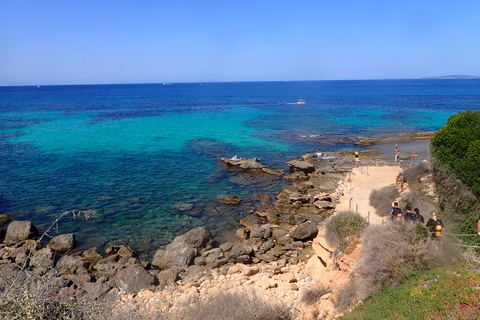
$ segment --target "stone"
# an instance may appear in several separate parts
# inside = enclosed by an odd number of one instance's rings
[[[97,247],[93,247],[83,252],[82,255],[85,259],[92,261],[98,261],[104,258],[100,255],[100,254]]]
[[[261,224],[261,221],[259,216],[254,214],[251,214],[240,220],[240,224],[248,229],[255,225],[257,225]]]
[[[135,252],[134,249],[129,246],[123,245],[113,245],[106,249],[105,254],[108,255],[112,255],[117,254],[121,257],[130,256],[132,257],[135,256]]]
[[[117,262],[108,262],[104,263],[98,263],[94,265],[93,269],[97,271],[93,272],[99,277],[104,276],[110,279],[114,277],[120,270],[124,269],[123,265]]]
[[[162,288],[163,289],[167,286],[172,286],[176,284],[176,281],[180,279],[179,277],[179,273],[180,269],[176,268],[171,268],[171,269],[160,271],[156,276],[157,282],[158,280],[158,286]]]
[[[47,246],[47,248],[51,248],[52,250],[59,251],[64,252],[62,251],[67,251],[73,249],[76,243],[75,237],[73,233],[69,233],[71,234],[65,234],[59,235],[55,237],[51,240]]]
[[[30,260],[30,266],[32,266],[35,268],[48,268],[53,267],[54,261],[54,252],[52,249],[48,248],[44,248],[35,252],[34,252]]]
[[[199,227],[191,230],[185,234],[177,237],[169,244],[167,245],[165,250],[158,250],[153,258],[152,265],[162,269],[167,269],[173,266],[187,267],[193,263],[194,259],[202,250],[209,249],[212,247],[213,239],[209,231],[204,227]]]
[[[245,275],[247,276],[251,276],[256,274],[260,271],[259,270],[258,266],[254,265],[252,266],[248,266],[240,263],[236,265],[239,270]]]
[[[268,226],[264,226],[258,225],[250,228],[250,237],[255,238],[266,239],[270,237],[271,235],[271,230]]]
[[[222,199],[218,200],[219,202],[231,205],[235,205],[235,206],[240,204],[242,200],[238,197],[233,195],[226,195],[228,196]]]
[[[145,269],[138,265],[132,265],[118,272],[116,276],[115,283],[116,287],[122,291],[128,293],[137,293],[142,289],[148,287],[154,283],[154,277],[148,273]]]
[[[304,172],[305,174],[312,173],[315,171],[315,166],[311,163],[306,161],[300,160],[292,160],[286,163],[290,167],[290,172],[293,173],[300,171]]]
[[[15,220],[10,223],[7,229],[5,238],[4,243],[9,244],[15,244],[28,239],[35,237],[39,235],[37,228],[29,221],[19,221]]]
[[[108,284],[96,282],[97,283],[86,282],[83,287],[84,289],[87,293],[90,299],[99,300],[103,298],[111,288]]]
[[[316,237],[318,233],[318,229],[316,225],[310,221],[307,221],[307,222],[294,226],[290,232],[290,235],[293,239],[305,241],[312,240]]]
[[[79,256],[77,256],[63,255],[58,261],[56,264],[56,269],[58,270],[59,274],[74,274],[77,270],[78,269],[87,267],[88,263],[85,259]]]
[[[235,259],[240,256],[245,255],[250,255],[253,251],[253,249],[249,246],[245,244],[241,243],[236,243],[232,248],[230,252],[230,258]]]

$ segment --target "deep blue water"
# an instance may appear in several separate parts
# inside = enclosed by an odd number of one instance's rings
[[[129,244],[144,256],[171,241],[173,237],[195,226],[207,225],[217,237],[236,225],[237,221],[258,204],[255,194],[264,193],[273,196],[284,186],[282,178],[261,178],[225,170],[217,159],[237,154],[242,157],[259,157],[270,167],[286,169],[286,161],[319,148],[330,150],[354,147],[350,145],[327,142],[329,136],[340,135],[368,137],[411,131],[436,130],[442,127],[450,115],[469,109],[480,110],[480,80],[380,80],[376,81],[340,81],[159,84],[18,87],[0,87],[0,212],[19,219],[28,219],[44,229],[63,211],[77,209],[95,210],[99,217],[88,220],[65,218],[59,225],[58,233],[75,232],[80,246],[96,246],[103,248],[111,244]],[[246,199],[238,209],[220,205],[215,200],[232,193]],[[299,99],[305,99],[306,105],[294,104]]]

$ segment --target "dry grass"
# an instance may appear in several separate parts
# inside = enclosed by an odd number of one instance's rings
[[[428,164],[421,162],[423,163],[419,163],[412,167],[404,170],[403,173],[406,182],[413,186],[419,184],[422,177],[426,176],[429,172]]]
[[[432,211],[436,211],[436,206],[430,200],[427,196],[425,192],[418,190],[413,190],[403,196],[399,202],[399,205],[402,209],[409,205],[412,209],[417,207],[424,215],[425,223],[429,216],[428,214]]]
[[[399,197],[399,192],[395,185],[391,185],[379,189],[373,190],[370,195],[369,202],[372,207],[374,207],[378,216],[385,217],[390,215],[392,207],[392,202]]]
[[[412,274],[420,270],[426,270],[460,260],[461,254],[458,248],[453,246],[446,238],[442,238],[437,241],[429,238],[424,227],[417,224],[405,224],[401,223],[387,226],[371,226],[365,232],[362,256],[359,261],[350,285],[340,292],[337,307],[341,310],[345,310],[379,290],[384,286],[394,287],[400,284]]]
[[[309,306],[316,304],[321,298],[324,295],[330,292],[330,290],[329,289],[322,286],[315,286],[315,287],[303,289],[300,294],[300,301],[305,304]]]
[[[172,320],[190,319],[203,320],[269,320],[289,320],[293,319],[292,307],[281,302],[275,301],[269,301],[259,296],[255,291],[236,291],[225,293],[221,292],[214,296],[209,297],[204,301],[193,299],[177,310],[173,312],[166,318]]]

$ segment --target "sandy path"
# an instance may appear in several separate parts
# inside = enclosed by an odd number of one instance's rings
[[[351,175],[347,175],[345,183],[344,195],[340,199],[340,201],[336,208],[336,212],[348,210],[356,211],[361,215],[366,218],[368,217],[368,212],[370,212],[370,224],[381,224],[385,217],[381,217],[376,214],[374,208],[369,205],[369,198],[372,191],[395,183],[398,174],[403,170],[397,166],[368,166],[370,167],[353,168]],[[351,197],[351,205],[349,202],[349,197]]]

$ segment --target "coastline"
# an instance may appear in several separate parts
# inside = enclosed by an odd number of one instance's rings
[[[288,162],[291,171],[284,178],[292,184],[280,192],[274,200],[265,197],[261,198],[261,206],[239,221],[240,227],[234,232],[238,241],[213,244],[214,240],[206,229],[196,228],[177,238],[165,248],[157,251],[152,262],[135,258],[135,249],[122,245],[111,246],[101,255],[96,248],[63,256],[55,264],[55,251],[62,252],[74,250],[74,246],[56,250],[49,244],[41,249],[32,249],[34,240],[23,239],[20,243],[32,256],[23,256],[24,261],[40,256],[44,257],[37,266],[31,263],[34,273],[46,275],[49,268],[55,268],[61,276],[73,280],[74,284],[59,291],[58,297],[68,298],[72,295],[79,297],[95,292],[94,299],[109,299],[137,305],[146,312],[159,311],[164,312],[179,305],[190,296],[205,297],[221,290],[241,290],[245,286],[260,290],[267,297],[300,303],[300,289],[313,288],[320,283],[341,286],[348,281],[348,275],[359,255],[360,247],[334,261],[332,256],[335,251],[325,240],[319,222],[335,213],[346,208],[348,180],[366,179],[369,170],[369,177],[377,176],[375,181],[353,187],[363,191],[364,196],[354,195],[355,200],[366,202],[368,189],[381,184],[389,184],[401,170],[387,150],[393,146],[390,142],[384,144],[385,150],[377,150],[379,143],[360,151],[360,168],[352,152],[324,153],[320,157],[316,154],[306,154],[299,159]],[[2,244],[0,250],[2,258],[7,262],[13,258],[17,264],[17,253],[13,254],[9,246]],[[331,299],[323,298],[323,307],[329,315],[334,313],[334,305]],[[399,148],[418,147],[416,142],[398,140]],[[5,269],[11,263],[3,263],[1,269]],[[375,167],[370,166],[373,159],[377,159]],[[78,262],[65,262],[71,258]],[[93,282],[92,278],[105,280]],[[88,264],[88,270],[80,266]],[[380,223],[375,218],[371,223]],[[359,210],[367,210],[360,205]],[[82,278],[80,274],[90,274]],[[340,266],[338,270],[330,268]]]

